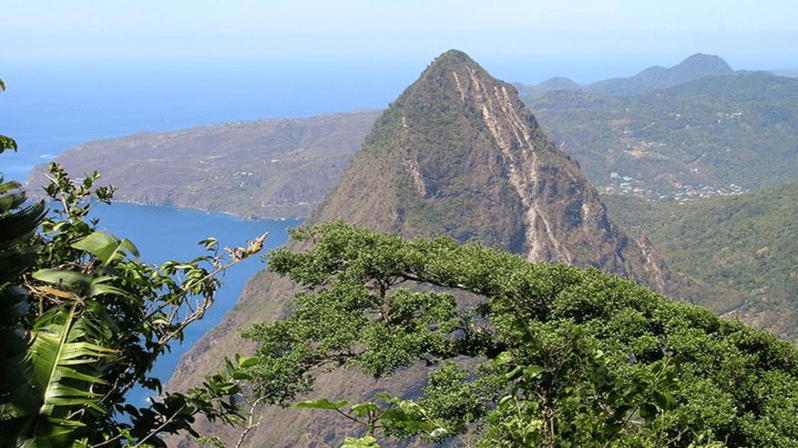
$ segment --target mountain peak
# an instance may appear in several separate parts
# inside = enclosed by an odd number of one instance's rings
[[[464,52],[456,49],[452,49],[443,53],[433,60],[430,66],[441,65],[457,65],[467,63],[476,63]]]
[[[379,119],[335,189],[311,218],[311,222],[342,220],[379,231],[387,231],[407,237],[433,237],[444,233],[460,242],[476,242],[523,255],[531,261],[561,262],[583,266],[594,266],[607,272],[635,279],[656,288],[664,286],[662,269],[645,261],[654,259],[609,221],[605,207],[577,164],[558,149],[543,131],[512,85],[494,78],[464,53],[455,50],[442,54],[390,106]]]
[[[734,71],[722,57],[715,55],[710,55],[701,53],[697,53],[690,56],[673,68],[681,68],[706,71],[708,68],[718,73],[730,73]]]
[[[709,75],[723,76],[732,74],[734,71],[725,60],[718,56],[714,55],[709,55],[701,53],[696,53],[670,69],[673,74],[674,81],[690,80]]]

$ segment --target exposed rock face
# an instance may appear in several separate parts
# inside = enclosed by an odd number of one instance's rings
[[[594,266],[605,272],[631,278],[664,292],[669,272],[650,246],[646,250],[619,230],[609,219],[605,207],[577,164],[558,149],[543,132],[530,112],[519,99],[514,86],[495,79],[464,53],[453,50],[440,56],[422,74],[384,113],[334,191],[312,217],[314,221],[343,220],[378,230],[396,232],[408,237],[447,234],[462,242],[474,241],[524,255],[531,261],[561,262],[583,266]]]

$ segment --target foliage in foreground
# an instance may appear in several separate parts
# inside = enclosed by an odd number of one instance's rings
[[[98,202],[110,202],[114,188],[92,186],[100,175],[88,175],[80,182],[73,182],[59,165],[50,164],[51,183],[45,191],[57,205],[54,213],[45,217],[42,203],[24,208],[24,192],[8,191],[4,183],[0,192],[0,276],[0,301],[2,338],[0,400],[0,446],[50,447],[55,446],[165,446],[160,435],[185,430],[199,437],[192,427],[196,415],[232,424],[241,421],[243,410],[234,397],[241,392],[239,383],[248,377],[240,370],[253,362],[246,359],[227,360],[226,369],[206,379],[203,384],[184,393],[164,393],[159,380],[149,374],[156,360],[170,349],[171,344],[182,340],[184,329],[193,321],[201,319],[214,300],[221,272],[259,250],[265,235],[247,247],[228,251],[229,259],[218,254],[216,240],[210,239],[202,242],[211,253],[186,262],[170,261],[155,267],[138,260],[138,253],[133,243],[96,230],[97,221],[87,219],[90,208]],[[126,397],[135,386],[159,395],[144,407],[128,402]]]
[[[461,434],[478,435],[484,447],[571,446],[798,446],[798,352],[792,345],[735,321],[723,320],[703,308],[673,301],[630,282],[591,269],[584,271],[565,265],[531,264],[517,256],[474,245],[459,246],[447,239],[405,241],[396,236],[354,228],[339,221],[292,233],[295,239],[313,243],[305,252],[282,248],[270,253],[270,268],[305,287],[295,298],[293,311],[284,320],[252,326],[244,335],[258,342],[259,364],[249,369],[258,399],[281,406],[293,403],[298,395],[312,393],[315,375],[341,365],[380,377],[391,376],[420,361],[435,366],[420,396],[394,397],[354,405],[322,399],[303,402],[300,407],[336,410],[367,425],[362,438],[347,438],[346,446],[376,446],[376,437],[409,438],[456,442]],[[484,361],[472,368],[451,361],[466,358]],[[480,299],[467,306],[461,292],[473,293]]]

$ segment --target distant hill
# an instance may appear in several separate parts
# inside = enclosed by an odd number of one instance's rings
[[[765,72],[748,72],[730,76],[707,76],[663,90],[636,96],[611,96],[585,91],[557,91],[535,98],[523,98],[545,129],[566,153],[579,160],[586,174],[602,193],[635,195],[654,199],[667,198],[680,200],[717,195],[728,195],[798,180],[798,117],[798,79],[781,77]]]
[[[791,69],[783,69],[771,70],[770,72],[779,76],[791,77],[793,78],[798,77],[798,68],[793,68]]]
[[[707,55],[699,53],[689,57],[674,67],[668,68],[656,66],[645,69],[636,75],[628,78],[616,78],[593,83],[585,87],[587,91],[609,95],[622,95],[626,96],[640,94],[671,87],[707,76],[726,76],[731,75],[735,72],[723,59],[718,56]]]
[[[607,95],[620,96],[632,96],[663,89],[698,79],[705,76],[727,76],[736,73],[721,57],[717,56],[698,53],[689,57],[673,67],[667,68],[659,66],[650,67],[631,77],[622,77],[599,81],[586,85],[581,85],[566,78],[559,77],[553,78],[536,85],[520,85],[519,90],[522,98],[534,98],[550,92],[563,90],[568,91],[579,90]]]
[[[199,127],[179,131],[139,134],[112,139],[90,142],[62,153],[56,160],[75,176],[96,170],[102,174],[102,182],[120,186],[120,191],[114,196],[119,200],[138,203],[165,204],[196,209],[223,212],[249,218],[305,217],[331,189],[370,129],[379,112],[365,111],[322,116],[305,119],[282,119]],[[33,169],[28,179],[29,191],[35,195],[46,182],[43,173],[46,165],[39,165]]]
[[[571,91],[584,89],[583,86],[565,77],[554,77],[536,85],[531,85],[513,84],[519,91],[519,95],[523,98],[535,98],[543,95],[549,92],[556,91]]]

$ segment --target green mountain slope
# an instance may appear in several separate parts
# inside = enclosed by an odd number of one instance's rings
[[[793,340],[798,338],[798,227],[794,218],[798,213],[798,184],[787,184],[735,197],[706,199],[681,205],[673,202],[646,201],[631,197],[607,196],[603,198],[614,217],[625,227],[645,231],[672,268],[688,274],[709,284],[735,290],[744,295],[747,303],[745,314],[750,322],[770,330],[782,337]]]
[[[538,98],[525,98],[525,102],[536,114],[542,126],[567,153],[579,160],[586,174],[602,193],[632,194],[643,197],[684,199],[691,197],[726,195],[798,180],[794,166],[798,165],[798,79],[779,77],[762,71],[719,77],[709,76],[658,92],[632,97],[613,97],[579,91],[553,92]]]

